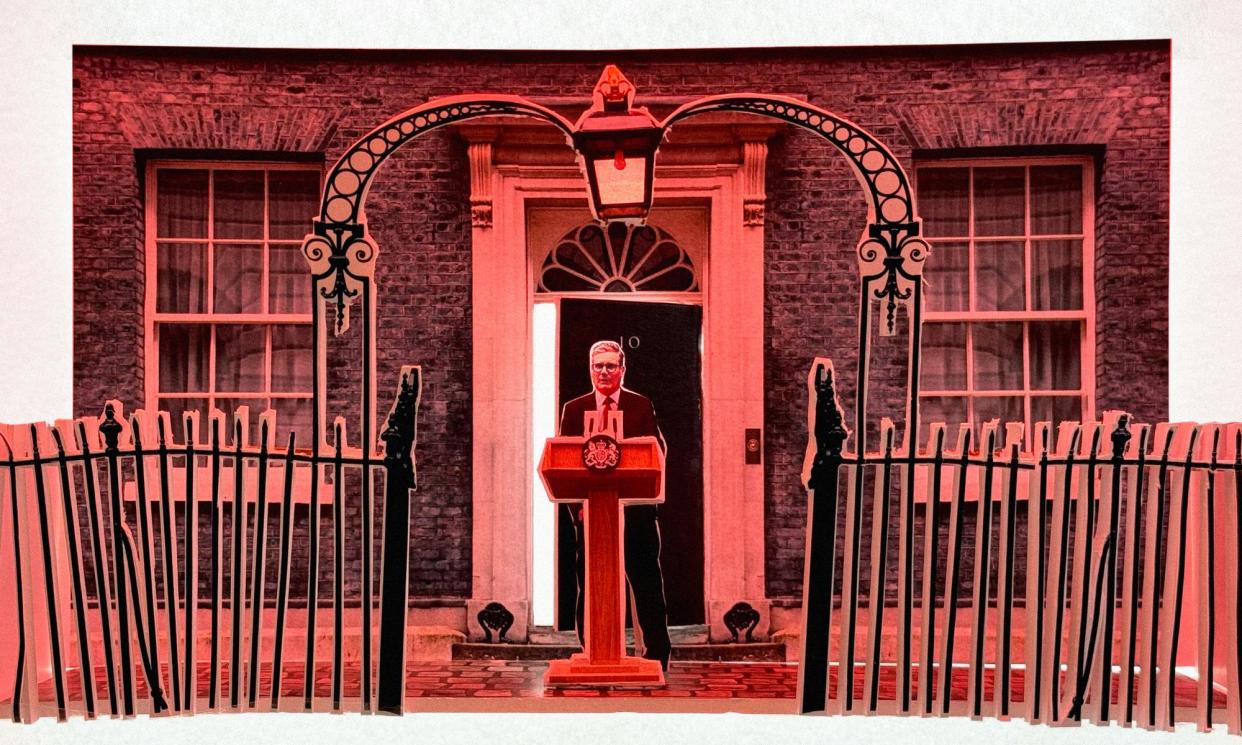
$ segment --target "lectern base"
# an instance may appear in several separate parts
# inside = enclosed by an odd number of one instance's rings
[[[601,686],[626,685],[664,685],[665,681],[660,662],[637,657],[625,656],[618,661],[603,663],[589,661],[584,653],[577,653],[569,659],[552,660],[544,677],[545,686],[574,685],[597,685]]]

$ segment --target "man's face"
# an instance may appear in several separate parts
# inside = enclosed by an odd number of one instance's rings
[[[619,389],[623,379],[625,368],[621,361],[620,353],[608,350],[599,350],[591,357],[591,377],[595,389],[603,395],[611,395]]]

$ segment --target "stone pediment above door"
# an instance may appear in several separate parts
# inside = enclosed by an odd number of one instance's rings
[[[676,124],[660,147],[658,166],[726,164],[739,165],[743,159],[742,145],[746,142],[766,142],[790,126],[746,114],[712,113],[697,116]],[[495,163],[522,166],[576,166],[574,154],[562,133],[542,122],[508,117],[478,119],[451,127],[468,143],[488,142],[492,144]],[[656,116],[662,116],[690,99],[668,97],[664,103],[656,96],[654,101],[643,100]],[[574,101],[578,109],[572,110],[562,106],[560,112],[573,119],[580,113],[581,101]],[[556,102],[533,98],[534,102],[557,109]]]
[[[676,125],[659,149],[656,174],[664,178],[691,174],[701,177],[715,172],[722,176],[741,174],[743,221],[750,226],[762,225],[765,199],[765,167],[769,140],[790,126],[742,114],[715,113],[695,117]],[[578,164],[562,133],[543,123],[520,119],[499,117],[475,120],[451,128],[466,141],[470,163],[472,216],[475,227],[490,227],[492,218],[493,178],[497,172],[516,173],[527,178],[546,178],[569,174],[578,179]],[[689,100],[669,97],[665,100],[658,98],[648,104],[655,115],[663,115]],[[539,100],[534,101],[573,117],[579,112],[568,110],[560,100]]]

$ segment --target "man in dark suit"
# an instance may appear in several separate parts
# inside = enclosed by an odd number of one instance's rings
[[[636,638],[645,658],[659,660],[666,671],[671,649],[667,625],[667,616],[660,559],[660,534],[657,505],[631,505],[624,509],[624,559],[632,606],[637,616]],[[595,390],[565,403],[560,422],[560,436],[582,436],[584,432],[584,415],[591,410],[602,416],[608,411],[618,410],[623,412],[622,424],[624,437],[655,436],[664,451],[665,443],[657,423],[653,405],[647,397],[621,387],[625,371],[624,350],[614,341],[599,341],[592,346],[589,353],[591,379]],[[576,504],[570,510],[576,538],[576,563],[577,585],[576,622],[580,643],[582,639],[585,577],[584,536],[580,508]]]

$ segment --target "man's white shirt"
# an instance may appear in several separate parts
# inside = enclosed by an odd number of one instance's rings
[[[595,410],[598,411],[603,408],[605,400],[612,399],[614,408],[619,407],[619,395],[622,389],[618,388],[613,394],[607,396],[596,390],[594,390],[595,398]]]

